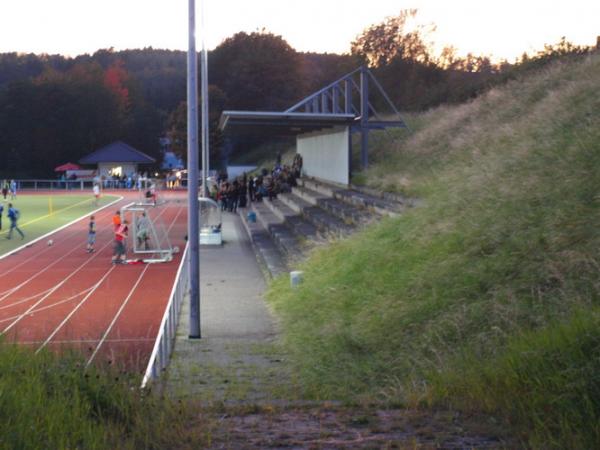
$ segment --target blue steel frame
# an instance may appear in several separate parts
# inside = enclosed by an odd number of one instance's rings
[[[373,129],[384,129],[393,127],[407,128],[406,124],[402,119],[399,112],[381,85],[367,67],[361,66],[337,80],[302,100],[284,112],[299,112],[329,114],[355,114],[357,123],[351,130],[361,132],[361,161],[363,170],[368,167],[368,153],[369,131]],[[370,80],[393,112],[392,119],[381,117],[369,100],[370,92]],[[354,92],[358,93],[358,103],[354,103]]]

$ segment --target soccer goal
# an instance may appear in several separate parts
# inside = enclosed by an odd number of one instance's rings
[[[138,196],[138,200],[136,203],[143,206],[156,206],[166,202],[162,194],[164,190],[164,180],[149,178],[141,178],[137,180]]]
[[[177,249],[172,246],[168,235],[168,230],[160,214],[160,209],[145,205],[133,204],[121,208],[121,216],[122,220],[127,220],[129,229],[127,246],[128,252],[131,257],[127,262],[134,262],[157,263],[171,261]]]

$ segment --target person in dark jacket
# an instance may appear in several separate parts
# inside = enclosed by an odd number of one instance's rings
[[[12,237],[13,230],[16,230],[21,235],[21,239],[24,239],[25,236],[18,226],[18,220],[20,215],[18,210],[13,207],[12,203],[8,203],[8,217],[10,221],[10,227],[9,232],[6,239],[11,239]]]

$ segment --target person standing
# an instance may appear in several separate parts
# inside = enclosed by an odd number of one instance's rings
[[[2,218],[4,207],[1,202],[0,205],[0,230],[2,230]]]
[[[100,189],[98,184],[94,184],[93,187],[93,193],[95,201],[95,206],[98,206],[99,204],[100,193]]]
[[[113,226],[115,233],[121,224],[121,217],[120,212],[118,209],[112,219]]]
[[[10,185],[10,190],[11,200],[12,200],[16,199],[17,195],[17,184],[15,180],[11,180]]]
[[[87,252],[89,253],[93,253],[94,251],[94,246],[96,239],[96,226],[95,219],[94,215],[91,215],[89,224],[88,229],[87,248]]]
[[[3,199],[6,201],[9,189],[9,184],[7,180],[3,180],[1,189],[2,191]]]
[[[12,203],[8,203],[8,217],[10,221],[10,227],[9,232],[6,238],[11,239],[14,228],[21,235],[21,239],[24,239],[24,234],[18,226],[18,221],[20,214],[17,209],[13,207]]]
[[[137,221],[137,225],[136,236],[137,240],[138,248],[141,249],[143,244],[144,250],[148,250],[149,234],[149,230],[150,226],[148,216],[147,218],[146,212],[142,212],[141,216]]]
[[[123,220],[115,232],[115,240],[114,251],[112,260],[112,264],[124,264],[126,259],[126,252],[125,241],[128,235],[128,231],[127,220]]]

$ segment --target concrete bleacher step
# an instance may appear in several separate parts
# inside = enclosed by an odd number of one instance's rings
[[[295,236],[297,241],[301,243],[305,251],[314,244],[321,241],[322,234],[319,233],[319,229],[313,224],[304,219],[305,218],[292,209],[278,198],[272,200],[264,199],[263,202],[273,213],[277,217],[283,218],[283,223]]]
[[[318,206],[322,208],[350,225],[358,226],[362,226],[380,218],[380,216],[358,206],[344,202],[334,198],[325,196],[325,195],[305,187],[298,186],[293,188],[292,191],[295,195],[301,198],[311,205]]]
[[[302,197],[292,192],[292,193],[279,194],[277,199],[288,207],[292,210],[297,214],[302,214],[305,209],[316,205],[317,204],[308,201]]]
[[[386,196],[378,191],[366,191],[361,188],[348,188],[312,179],[298,179],[298,186],[293,188],[291,193],[281,194],[276,199],[250,203],[246,211],[240,213],[257,254],[266,269],[273,276],[289,271],[290,267],[305,257],[309,250],[315,246],[325,243],[332,237],[344,237],[363,226],[379,219],[384,215],[396,216],[409,206],[416,204],[397,195]],[[256,222],[252,223],[247,220],[247,214],[250,210],[256,214]]]
[[[269,232],[260,224],[256,222],[248,222],[246,211],[240,210],[239,214],[250,239],[258,259],[268,274],[273,278],[283,273],[289,272],[289,267],[287,262],[281,252],[277,247]]]
[[[284,225],[284,221],[279,216],[275,215],[269,206],[264,202],[258,202],[252,204],[249,210],[255,212],[258,223],[267,231],[282,254],[289,260],[294,260],[298,258],[304,253],[305,249],[302,243],[288,227]]]
[[[323,238],[347,236],[353,231],[353,227],[325,210],[306,201],[300,197],[292,193],[285,194],[280,194],[277,199],[267,202],[273,210],[274,213],[281,217],[285,217],[284,223],[301,236],[314,239],[316,234]]]
[[[333,215],[329,212],[319,207],[314,206],[314,207],[305,208],[303,212],[303,216],[317,227],[322,234],[331,235],[338,237],[342,237],[347,236],[356,230],[353,225],[347,223],[343,220]]]
[[[298,184],[303,187],[350,204],[370,210],[382,215],[396,216],[402,213],[408,202],[403,203],[386,198],[359,191],[355,189],[348,189],[318,180],[312,179],[305,178],[298,180]]]
[[[337,192],[344,188],[319,181],[314,179],[308,178],[298,178],[297,183],[298,187],[302,187],[318,193],[323,196],[329,198],[333,198]]]

